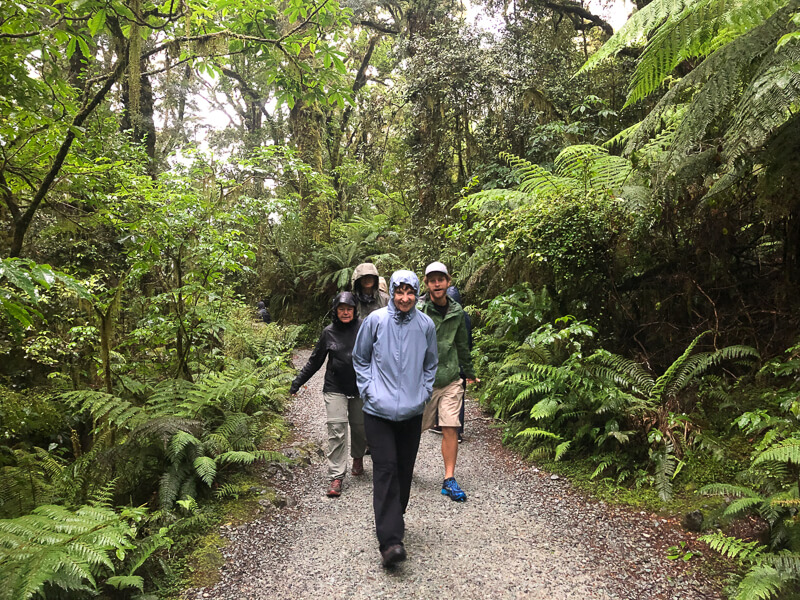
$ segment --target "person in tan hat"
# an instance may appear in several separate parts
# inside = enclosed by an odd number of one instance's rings
[[[442,429],[442,442],[441,449],[445,470],[441,493],[456,501],[463,502],[468,498],[457,482],[454,475],[458,451],[458,431],[461,425],[460,413],[463,402],[463,387],[460,374],[463,369],[468,384],[476,382],[469,346],[468,337],[463,310],[460,304],[447,295],[451,280],[447,267],[437,260],[426,267],[424,280],[428,291],[428,296],[418,309],[433,320],[436,329],[438,354],[439,358],[431,401],[426,405],[422,425],[423,431],[438,426]]]
[[[387,306],[389,301],[389,294],[379,288],[380,280],[376,266],[372,263],[361,263],[355,268],[351,278],[351,289],[358,302],[357,307],[357,315],[359,319],[363,320],[371,313],[380,308]]]

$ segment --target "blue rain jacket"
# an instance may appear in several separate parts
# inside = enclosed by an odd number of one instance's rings
[[[356,339],[353,351],[353,363],[364,412],[377,417],[393,421],[403,421],[423,413],[426,402],[430,399],[438,363],[436,330],[432,320],[413,306],[406,314],[394,307],[393,296],[396,287],[404,283],[412,286],[417,296],[419,292],[419,280],[413,272],[401,269],[393,274],[390,281],[388,306],[374,311],[363,322]]]

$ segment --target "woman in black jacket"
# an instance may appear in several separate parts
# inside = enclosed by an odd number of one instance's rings
[[[330,484],[326,493],[330,497],[337,497],[341,494],[343,481],[347,468],[347,437],[348,423],[350,428],[350,454],[353,460],[351,473],[355,476],[363,475],[363,458],[366,448],[362,404],[356,383],[356,377],[352,362],[352,349],[361,323],[355,314],[357,301],[351,292],[340,292],[333,301],[333,322],[324,329],[308,361],[291,384],[290,392],[293,396],[319,369],[328,357],[323,389],[327,415],[328,445],[327,461]]]

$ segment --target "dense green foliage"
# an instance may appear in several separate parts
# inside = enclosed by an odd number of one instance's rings
[[[742,562],[730,593],[737,598],[792,597],[797,581],[800,410],[797,399],[800,257],[800,30],[799,0],[637,0],[638,9],[617,32],[587,4],[570,0],[462,5],[452,2],[211,1],[199,2],[17,0],[0,4],[0,353],[0,572],[7,597],[129,597],[157,593],[165,572],[164,549],[187,542],[206,518],[206,500],[238,494],[237,472],[256,462],[277,460],[274,421],[286,392],[289,350],[318,336],[332,294],[347,287],[355,265],[370,259],[386,277],[399,266],[419,271],[432,259],[447,262],[474,318],[482,405],[504,423],[504,439],[533,459],[582,465],[596,484],[643,490],[671,507],[719,500],[704,528],[710,547]],[[736,539],[726,528],[748,515],[768,532],[762,539]],[[263,299],[280,325],[257,324],[252,306]]]

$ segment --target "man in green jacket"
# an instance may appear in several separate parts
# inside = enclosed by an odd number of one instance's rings
[[[458,450],[458,430],[460,426],[460,411],[463,400],[463,388],[460,376],[460,367],[465,372],[467,383],[476,383],[475,376],[468,344],[468,336],[462,306],[447,296],[447,289],[451,281],[447,268],[443,263],[436,261],[426,267],[424,280],[428,290],[428,297],[418,308],[433,320],[436,330],[439,359],[432,396],[424,411],[422,425],[423,431],[438,426],[442,429],[442,444],[441,448],[445,469],[445,478],[440,492],[455,501],[463,502],[468,498],[456,481],[454,475]]]

